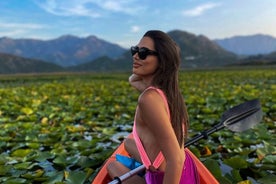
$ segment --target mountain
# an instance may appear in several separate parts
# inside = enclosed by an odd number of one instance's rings
[[[202,67],[200,68],[222,66],[229,65],[235,63],[237,59],[235,54],[226,51],[206,37],[202,36],[197,36],[193,34],[187,32],[175,30],[167,33],[173,38],[183,51],[181,56],[182,58],[182,68],[191,68],[191,67],[195,68]],[[110,58],[105,57],[99,58],[93,61],[76,66],[68,67],[69,71],[102,71],[100,72],[109,71],[131,71],[132,63],[132,58],[130,52],[126,51],[122,56],[115,60]]]
[[[26,58],[23,58],[21,57],[8,54],[0,53],[0,73],[3,74],[25,73],[34,73],[53,72],[60,72],[65,70],[62,67],[55,64],[50,63],[38,60]]]
[[[236,36],[224,39],[215,39],[214,42],[215,42],[223,48],[227,50],[235,53],[239,55],[253,55],[264,54],[268,54],[274,51],[276,51],[276,38],[268,35],[258,34],[254,35],[244,36]]]
[[[47,40],[25,39],[13,39],[5,37],[0,38],[0,52],[5,53],[11,54],[23,57],[37,59],[57,64],[61,66],[71,66],[81,64],[98,58],[103,56],[107,56],[113,59],[115,59],[120,56],[125,52],[125,49],[119,46],[100,39],[94,36],[89,36],[85,38],[82,38],[70,35],[66,35],[52,40]]]
[[[129,51],[114,44],[103,41],[93,36],[83,38],[68,35],[52,40],[44,41],[32,39],[20,39],[0,38],[0,50],[8,50],[18,55],[22,55],[23,57],[16,56],[11,54],[0,54],[0,73],[21,73],[32,72],[36,73],[43,72],[48,72],[71,71],[76,72],[87,71],[100,72],[131,71],[132,67],[132,57]],[[276,53],[266,54],[244,57],[242,59],[238,59],[236,54],[225,50],[215,42],[202,35],[196,35],[188,32],[177,30],[169,31],[168,33],[181,48],[182,68],[198,68],[202,69],[207,68],[224,67],[236,65],[265,64],[274,65],[276,59],[275,57]],[[33,59],[37,57],[46,58],[46,55],[49,60]],[[55,63],[51,63],[48,61],[55,61]]]
[[[243,58],[239,60],[240,61],[236,64],[239,65],[270,65],[268,66],[276,65],[276,51],[274,52],[273,52],[269,54],[264,55],[262,54],[257,55],[253,55],[246,57]]]
[[[116,59],[115,60],[105,56],[89,62],[75,66],[68,67],[66,68],[70,71],[74,71],[95,72],[111,72],[109,71],[116,72],[127,71],[131,71],[132,67],[132,57],[129,51],[127,51],[120,57]]]
[[[271,53],[266,56],[266,58],[272,60],[276,61],[276,51],[275,51]]]
[[[168,32],[168,33],[175,41],[180,47],[182,52],[182,55],[183,67],[191,67],[195,68],[200,67],[210,67],[223,66],[228,65],[234,63],[237,59],[236,55],[230,52],[225,50],[214,42],[202,35],[197,36],[197,35],[183,31],[177,30],[173,30],[175,31]]]

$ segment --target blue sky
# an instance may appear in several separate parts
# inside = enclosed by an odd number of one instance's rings
[[[36,38],[45,40],[52,39],[68,34],[83,37],[94,35],[101,39],[118,44],[126,48],[137,43],[146,30],[153,29],[158,29],[166,32],[177,29],[190,32],[197,35],[201,34],[206,36],[211,39],[220,38],[224,38],[238,35],[267,34],[276,37],[276,0],[182,0],[4,0],[0,1],[0,37],[21,38]]]

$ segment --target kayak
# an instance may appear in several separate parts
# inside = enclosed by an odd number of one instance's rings
[[[115,160],[115,155],[118,154],[129,156],[127,151],[124,148],[123,144],[120,144],[119,146],[108,159],[107,159],[94,179],[91,184],[107,184],[111,181],[112,181],[108,174],[107,169],[107,165],[111,162]],[[187,148],[185,148],[189,154],[192,158],[196,165],[200,180],[200,184],[219,184],[219,183],[216,179],[211,173],[197,157]],[[132,137],[132,134],[131,134],[127,137]]]

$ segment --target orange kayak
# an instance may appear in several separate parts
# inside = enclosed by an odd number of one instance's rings
[[[94,179],[91,184],[106,184],[112,181],[107,172],[107,166],[110,162],[115,160],[115,155],[118,154],[129,156],[127,152],[124,148],[123,144],[121,144],[106,161],[103,165],[102,167],[95,178]],[[216,179],[211,173],[197,157],[187,148],[185,148],[189,153],[196,165],[198,173],[199,173],[200,180],[200,184],[219,184],[219,183]],[[130,134],[129,137],[132,137],[132,134]]]

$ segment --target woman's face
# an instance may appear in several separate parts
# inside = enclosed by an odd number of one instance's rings
[[[146,55],[148,56],[144,59],[139,58],[138,53],[135,53],[133,56],[133,73],[138,75],[142,77],[146,77],[153,76],[154,73],[158,67],[158,56],[154,55]],[[137,46],[140,48],[146,48],[150,50],[155,51],[154,43],[152,39],[149,37],[143,37],[140,41]]]

